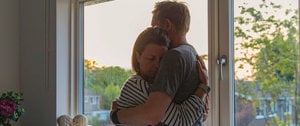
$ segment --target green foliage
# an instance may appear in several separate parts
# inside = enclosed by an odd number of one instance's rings
[[[237,50],[248,50],[240,52],[245,56],[234,60],[242,63],[238,68],[244,68],[244,64],[248,64],[252,66],[254,70],[254,74],[250,77],[254,80],[251,84],[242,80],[236,80],[236,91],[246,96],[251,96],[254,108],[258,106],[258,98],[271,96],[271,98],[275,101],[281,97],[286,96],[295,97],[296,77],[299,64],[298,60],[299,54],[299,36],[298,27],[299,23],[298,14],[298,10],[287,9],[283,11],[282,6],[265,0],[262,1],[258,8],[248,6],[247,2],[244,2],[244,5],[239,7],[241,8],[240,16],[234,18],[235,25],[234,34],[236,40],[239,40],[240,48],[234,48]],[[277,124],[280,125],[287,125],[289,121],[283,122],[279,118],[275,118],[267,123],[271,125]],[[285,16],[291,18],[284,18],[274,15],[274,13],[284,11]],[[260,91],[261,93],[259,97],[256,92],[253,92],[253,90]],[[249,55],[249,51],[257,53]]]
[[[89,90],[98,94],[101,96],[101,108],[104,109],[110,109],[111,105],[111,103],[120,93],[121,88],[127,79],[133,74],[130,70],[126,70],[122,68],[117,66],[103,67],[97,67],[97,64],[95,64],[94,67],[85,67],[85,88],[89,89]],[[90,60],[86,60],[86,62],[91,62]]]
[[[276,124],[276,126],[288,126],[292,124],[292,120],[291,115],[285,114],[284,113],[284,118],[286,119],[282,120],[277,116],[276,116],[269,121],[268,121],[266,125],[269,126],[274,126],[272,125]]]
[[[104,93],[106,96],[103,102],[103,106],[109,107],[110,109],[111,105],[111,102],[116,99],[116,98],[120,93],[121,89],[119,88],[122,88],[118,86],[120,85],[109,84],[111,85],[108,85],[105,89]]]
[[[297,11],[294,11],[294,13],[290,13],[292,10],[286,11],[286,14],[294,14],[291,19],[283,19],[277,16],[277,20],[274,15],[267,16],[269,17],[262,16],[262,12],[258,9],[251,7],[247,8],[245,7],[241,7],[241,14],[244,14],[248,16],[235,17],[236,24],[235,33],[235,38],[242,38],[242,42],[241,47],[247,49],[257,50],[260,52],[248,57],[239,59],[238,61],[243,61],[252,65],[256,71],[254,75],[255,80],[253,87],[259,86],[266,94],[270,94],[275,100],[277,96],[283,96],[279,93],[283,92],[287,92],[291,93],[294,91],[290,89],[295,86],[295,73],[297,65],[298,49],[299,46],[298,41],[298,35],[297,26],[298,22]],[[260,5],[260,7],[272,8],[271,10],[278,11],[281,9],[280,5],[276,5],[272,3],[269,5],[265,2]],[[249,27],[245,27],[246,24]]]
[[[103,126],[101,122],[98,118],[99,117],[91,116],[87,116],[88,122],[89,125],[94,126]]]

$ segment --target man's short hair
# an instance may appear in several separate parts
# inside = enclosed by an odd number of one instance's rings
[[[188,8],[185,2],[169,1],[161,1],[163,2],[158,2],[156,3],[153,11],[152,10],[153,15],[156,14],[156,17],[159,22],[163,22],[165,19],[169,19],[175,26],[176,30],[180,33],[186,33],[189,31],[190,21],[190,13]]]

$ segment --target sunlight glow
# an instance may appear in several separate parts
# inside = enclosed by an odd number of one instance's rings
[[[99,66],[120,66],[127,69],[131,69],[131,55],[133,44],[138,34],[146,28],[150,26],[152,16],[152,12],[154,5],[158,0],[118,0],[87,6],[85,6],[84,19],[84,35],[85,59],[95,60]],[[192,20],[189,33],[187,35],[189,43],[195,46],[196,49],[200,55],[207,54],[208,43],[207,22],[207,1],[189,0],[183,0],[188,4],[190,11]]]

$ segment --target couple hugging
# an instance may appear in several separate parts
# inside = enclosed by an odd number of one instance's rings
[[[110,116],[113,123],[117,125],[153,125],[182,126],[203,125],[203,121],[207,118],[209,108],[208,101],[209,86],[207,72],[203,59],[199,56],[193,46],[189,44],[186,39],[186,34],[189,30],[190,22],[190,14],[188,8],[185,3],[174,1],[163,1],[156,3],[153,12],[152,22],[151,23],[152,27],[147,28],[142,32],[140,33],[135,42],[132,54],[132,68],[135,73],[125,83],[117,100],[113,102]]]

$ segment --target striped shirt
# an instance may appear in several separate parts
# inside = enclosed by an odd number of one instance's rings
[[[194,95],[193,95],[183,102],[184,103],[179,104],[171,103],[166,112],[164,116],[164,117],[159,125],[176,126],[190,126],[201,125],[203,114],[205,111],[205,104],[198,96]],[[118,107],[118,109],[122,109],[131,108],[141,104],[144,104],[147,99],[149,95],[149,90],[148,92],[149,85],[146,81],[139,76],[137,75],[133,75],[132,77],[128,79],[122,88],[121,92],[117,101]],[[195,123],[197,122],[201,122],[199,124]]]

